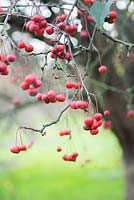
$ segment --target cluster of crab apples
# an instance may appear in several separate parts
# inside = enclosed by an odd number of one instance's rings
[[[22,151],[26,151],[27,149],[26,145],[22,144],[23,145],[16,145],[10,148],[10,151],[13,153],[17,154],[21,152]]]
[[[51,58],[55,58],[64,59],[69,61],[70,60],[72,55],[71,56],[70,52],[65,51],[65,46],[60,44],[51,49],[50,56]]]
[[[77,158],[79,154],[76,152],[73,153],[68,155],[66,154],[63,155],[62,158],[64,161],[76,161]]]
[[[37,78],[35,75],[30,75],[32,74],[28,75],[25,77],[25,81],[21,83],[20,87],[21,87],[22,90],[27,90],[28,94],[31,96],[36,96],[38,93],[38,89],[36,89],[42,86],[42,81],[38,79]]]
[[[46,104],[60,102],[64,102],[66,98],[65,94],[58,94],[57,96],[56,91],[52,90],[48,91],[46,94],[42,93],[38,93],[37,96],[37,100],[45,102]]]
[[[97,113],[92,117],[88,117],[84,119],[84,122],[83,129],[87,131],[90,130],[90,134],[93,135],[95,135],[99,133],[99,129],[98,129],[102,124],[102,114],[101,113]]]
[[[75,162],[79,154],[77,153],[79,152],[74,152],[70,154],[64,154],[62,157],[63,160],[66,161],[71,161]],[[62,150],[61,146],[60,148],[59,146],[57,149],[57,152],[61,152]]]
[[[31,148],[33,146],[33,142],[32,141],[27,145],[26,145],[22,143],[20,144],[22,145],[15,144],[17,145],[15,145],[10,148],[10,152],[14,153],[15,154],[19,154],[20,152],[24,152]]]
[[[28,31],[32,32],[37,36],[42,36],[44,33],[44,29],[48,27],[48,24],[46,20],[43,16],[35,15],[34,15],[31,20],[28,21],[25,26],[26,30],[30,30]]]
[[[6,56],[2,54],[0,54],[0,73],[1,75],[5,75],[5,76],[9,74],[8,67],[8,66],[10,63],[15,61],[16,60],[16,56],[14,54],[10,54]]]

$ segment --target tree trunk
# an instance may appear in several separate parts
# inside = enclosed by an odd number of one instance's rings
[[[126,200],[134,200],[134,154],[130,156],[131,155],[125,154],[124,157],[125,174],[126,182]]]

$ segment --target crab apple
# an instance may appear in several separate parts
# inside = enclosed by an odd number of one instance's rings
[[[39,23],[39,27],[42,28],[46,28],[48,25],[47,21],[44,19]]]
[[[62,150],[61,146],[60,148],[59,146],[57,149],[57,152],[61,152]]]
[[[52,102],[52,103],[56,101],[56,92],[52,90],[50,90],[47,94],[47,96],[50,102]]]
[[[70,130],[66,129],[65,130],[61,130],[59,133],[60,136],[70,135],[71,131],[70,133]]]
[[[127,118],[133,118],[134,116],[134,110],[130,109],[132,110],[128,110],[127,113]]]
[[[75,162],[77,157],[73,157],[73,155],[69,155],[68,157],[68,161],[72,161]]]
[[[68,52],[66,52],[64,56],[65,59],[69,61],[71,58],[71,54]]]
[[[12,147],[11,146],[10,151],[13,153],[18,154],[20,151],[20,149],[18,145],[16,145]]]
[[[20,151],[26,151],[27,149],[26,145],[22,144],[24,145],[20,145],[19,147]]]
[[[32,17],[32,21],[36,22],[40,22],[41,20],[41,16],[39,15],[35,15]]]
[[[61,23],[57,24],[57,28],[59,28],[61,30],[65,30],[66,25],[64,24],[66,23],[60,22]]]
[[[5,75],[5,76],[9,74],[8,68],[7,70],[6,70],[2,72],[1,71],[1,75]]]
[[[72,153],[72,157],[74,158],[78,157],[79,154],[77,152],[73,152],[75,153]]]
[[[68,154],[67,156],[66,154],[62,156],[62,159],[65,161],[69,160],[68,159]]]
[[[56,55],[58,54],[58,50],[57,47],[55,47],[51,50],[51,54],[52,52],[55,56]]]
[[[81,10],[77,10],[77,14],[80,16],[83,16],[83,12]]]
[[[101,121],[97,121],[98,127],[102,126],[102,121],[100,120]]]
[[[32,52],[34,49],[32,45],[30,44],[26,44],[25,47],[25,51],[28,52]]]
[[[7,61],[7,57],[6,56],[1,54],[0,57],[0,61],[2,62],[6,62]]]
[[[64,54],[65,56],[64,52],[58,52],[58,56],[60,59],[64,59]]]
[[[109,110],[105,110],[104,112],[104,116],[109,116],[110,115],[110,111]]]
[[[112,10],[111,10],[109,15],[110,19],[116,19],[117,17],[117,12]]]
[[[87,39],[88,37],[88,32],[86,30],[82,30],[80,33],[80,37],[84,39]]]
[[[47,26],[46,31],[47,34],[50,35],[54,33],[54,28],[50,26]]]
[[[101,65],[98,69],[99,73],[106,73],[107,71],[107,67],[103,65]]]
[[[0,72],[3,72],[7,70],[7,65],[5,63],[1,63],[0,66]]]
[[[16,56],[13,54],[11,54],[7,56],[7,61],[10,62],[14,62],[16,60]]]
[[[68,155],[67,158],[68,161],[75,161],[75,158],[72,157],[72,155]]]
[[[71,131],[67,129],[62,131],[64,132],[64,135],[70,135]]]
[[[98,129],[92,129],[94,130],[90,130],[91,135],[97,135],[99,133]]]
[[[36,79],[36,76],[31,74],[27,75],[25,78],[25,82],[30,85],[31,84],[35,83]]]
[[[104,129],[111,129],[112,127],[112,121],[110,120],[106,121],[105,121],[103,125]]]
[[[67,89],[72,89],[74,87],[74,83],[72,82],[68,82],[70,81],[66,82],[65,86],[66,86]]]
[[[39,31],[39,25],[35,23],[31,23],[29,26],[29,30],[32,32],[37,31]]]
[[[85,4],[89,4],[93,1],[91,0],[84,0],[84,1]]]
[[[28,90],[29,88],[29,84],[25,82],[22,82],[20,86],[22,90]]]
[[[88,102],[80,100],[81,101],[77,101],[77,104],[78,108],[83,109],[88,108]]]
[[[91,130],[99,128],[98,127],[98,122],[94,120],[92,126],[91,125]]]
[[[84,121],[85,125],[90,126],[92,125],[94,120],[93,119],[92,117],[88,117],[84,119]]]
[[[74,109],[78,109],[77,102],[76,101],[72,101],[70,104],[70,108]]]
[[[34,87],[37,88],[42,86],[42,81],[38,79],[36,79],[33,83]]]
[[[64,94],[60,94],[56,96],[56,100],[59,102],[64,102],[66,98],[66,96]]]
[[[64,14],[60,16],[59,17],[62,22],[66,20],[67,16],[67,14]]]
[[[75,25],[71,25],[73,26],[66,25],[65,29],[66,33],[70,35],[74,35],[75,34],[77,30],[77,26]]]
[[[38,93],[37,96],[37,100],[42,101],[42,98],[43,94],[42,93]]]
[[[85,4],[89,4],[90,2],[90,0],[83,0]]]
[[[33,22],[32,20],[31,20],[27,22],[25,26],[26,30],[29,30],[29,26],[34,23]]]
[[[28,94],[31,96],[36,96],[38,94],[38,90],[35,88],[32,88],[28,89]]]
[[[94,118],[98,121],[102,119],[102,114],[100,113],[96,113],[94,116]]]
[[[76,25],[72,25],[71,27],[70,25],[71,30],[74,32],[76,32],[78,28]]]
[[[90,130],[91,128],[89,125],[85,124],[83,126],[84,131],[85,130]]]
[[[82,84],[79,82],[74,83],[74,86],[72,86],[76,89],[78,89],[82,88]]]
[[[77,31],[78,27],[76,25],[72,25],[71,27],[70,25],[71,33],[72,34],[73,34]]]
[[[44,29],[42,28],[37,31],[34,31],[34,34],[37,36],[42,36],[44,33]]]
[[[21,42],[18,42],[17,46],[20,50],[21,49],[25,48],[25,43],[23,41],[19,41]]]
[[[58,52],[63,52],[65,48],[64,45],[57,45],[57,47],[56,47]]]
[[[3,8],[0,8],[0,13],[3,13],[4,12]]]
[[[66,25],[65,29],[66,33],[70,34],[71,30],[69,25]]]
[[[86,18],[89,23],[92,22],[92,17],[90,15],[86,15]]]
[[[130,61],[133,62],[134,60],[134,52],[131,52],[130,55]]]
[[[49,99],[47,95],[48,94],[42,94],[42,101],[43,101],[48,104],[49,103],[50,103]]]
[[[64,131],[60,131],[59,134],[59,136],[64,136],[64,134],[65,136]]]
[[[90,3],[92,4],[97,0],[90,0]]]
[[[106,21],[110,24],[111,24],[115,23],[115,19],[110,19],[110,18]]]
[[[50,56],[53,60],[55,57],[55,55],[51,52],[50,51]]]

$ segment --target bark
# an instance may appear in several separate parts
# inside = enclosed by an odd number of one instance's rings
[[[134,156],[133,156],[134,154],[129,153],[131,152],[128,153],[129,152],[125,153],[124,158],[125,173],[126,183],[126,200],[133,200],[134,198]]]

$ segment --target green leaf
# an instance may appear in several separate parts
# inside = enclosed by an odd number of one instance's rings
[[[105,17],[107,17],[109,15],[110,11],[110,7],[112,3],[112,0],[107,0],[109,1],[105,2],[96,1],[90,9],[90,14],[93,19],[99,28],[101,28],[103,25],[105,21]]]

